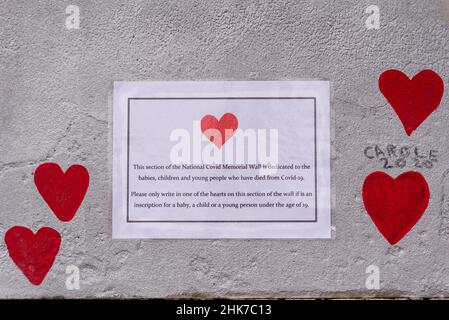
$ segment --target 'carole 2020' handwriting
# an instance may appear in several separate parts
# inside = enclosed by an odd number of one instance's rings
[[[407,166],[411,166],[417,168],[422,168],[429,169],[433,168],[434,164],[438,162],[438,151],[434,149],[424,150],[424,148],[416,146],[401,146],[389,144],[384,147],[375,144],[365,147],[364,154],[367,159],[379,161],[382,165],[384,169],[403,168]]]

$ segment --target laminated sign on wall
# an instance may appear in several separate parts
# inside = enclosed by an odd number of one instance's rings
[[[325,81],[231,81],[227,82],[118,82],[114,84],[113,238],[330,238],[330,110],[329,83]]]

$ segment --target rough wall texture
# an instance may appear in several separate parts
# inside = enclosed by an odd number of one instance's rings
[[[0,297],[117,297],[238,296],[338,297],[347,296],[449,296],[449,95],[447,89],[440,106],[410,138],[406,136],[398,119],[377,88],[379,73],[393,67],[411,76],[423,69],[434,69],[449,87],[449,4],[437,1],[232,1],[228,0],[138,1],[31,1],[3,0],[0,6],[0,259]],[[332,240],[234,240],[230,241],[176,240],[111,240],[111,102],[113,80],[293,80],[310,78],[329,79],[332,84],[332,105],[334,116],[333,195],[336,201],[331,220],[335,229]],[[388,144],[418,146],[422,152],[438,149],[438,162],[430,169],[419,169],[427,179],[431,192],[430,205],[421,220],[398,245],[390,246],[381,236],[364,210],[361,195],[361,185],[366,175],[375,170],[384,170],[381,162],[367,159],[363,153],[365,147],[374,144],[384,147]],[[33,170],[44,161],[59,162],[64,169],[74,163],[81,163],[90,170],[91,182],[87,196],[73,221],[63,224],[51,213],[34,187]],[[32,286],[10,260],[3,239],[5,233],[12,225],[25,225],[35,230],[44,225],[60,230],[63,240],[60,253],[42,285]],[[81,11],[80,30],[68,30],[65,25],[65,7],[77,4]],[[367,30],[365,8],[375,3],[380,7],[381,30]],[[65,270],[68,265],[79,266],[81,274],[80,290],[67,291]],[[365,288],[366,267],[373,264],[380,268],[380,291]],[[393,176],[404,169],[386,169]],[[405,169],[416,169],[409,162]]]

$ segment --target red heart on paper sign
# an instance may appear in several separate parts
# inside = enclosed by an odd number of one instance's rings
[[[375,172],[368,175],[364,181],[362,195],[365,208],[368,213],[380,232],[388,241],[392,245],[398,242],[408,233],[419,220],[428,206],[430,195],[429,189],[426,180],[419,172],[409,171],[400,175],[395,179],[383,172]]]
[[[439,106],[444,92],[444,82],[438,74],[431,70],[423,70],[410,79],[403,73],[397,70],[389,70],[382,73],[379,78],[379,86],[380,90],[395,111],[403,125],[407,135],[411,135],[414,130],[418,128],[421,123]]]
[[[230,113],[225,113],[218,121],[216,117],[209,115],[204,116],[201,120],[201,129],[203,134],[212,142],[220,149],[225,143],[228,140],[233,136],[238,127],[238,122],[237,118],[234,114]]]
[[[40,285],[51,268],[53,264],[60,247],[61,237],[57,231],[51,228],[43,227],[35,234],[28,228],[19,226],[14,226],[7,231],[5,237],[5,242],[10,256],[13,261],[33,285]]]
[[[58,164],[54,163],[43,163],[35,170],[34,179],[35,184],[39,192],[45,201],[58,218],[60,220],[66,222],[72,220],[75,214],[82,202],[87,191],[89,183],[89,175],[87,169],[80,165],[73,165],[64,173]]]

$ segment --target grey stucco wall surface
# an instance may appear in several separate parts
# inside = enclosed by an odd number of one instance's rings
[[[0,8],[0,298],[73,297],[163,297],[201,296],[206,297],[370,297],[374,296],[449,297],[449,95],[447,89],[439,108],[408,138],[396,115],[378,89],[378,76],[387,69],[400,69],[410,77],[424,69],[436,70],[448,87],[449,69],[449,6],[447,1],[232,1],[228,0],[194,1],[33,1],[1,0]],[[302,79],[326,79],[331,81],[332,130],[333,134],[332,181],[334,204],[332,215],[332,240],[111,240],[112,148],[112,81],[123,80],[298,80]],[[428,182],[431,194],[429,207],[419,222],[396,246],[388,245],[364,210],[361,194],[363,180],[371,171],[382,170],[394,176],[406,170],[416,170],[410,162],[404,169],[383,169],[381,162],[367,159],[362,152],[374,143],[384,147],[388,144],[417,146],[424,152],[433,149],[438,151],[438,162],[431,168],[419,169]],[[59,222],[38,194],[33,181],[33,172],[38,165],[48,161],[58,162],[64,169],[75,163],[83,164],[90,172],[90,186],[84,201],[71,223]],[[53,267],[40,287],[31,285],[10,259],[3,239],[6,231],[16,224],[36,230],[45,225],[57,229],[62,235],[62,245]],[[380,6],[380,30],[367,30],[365,9],[371,4]],[[65,7],[75,3],[80,9],[80,29],[67,30]],[[378,265],[380,273],[380,290],[368,290],[365,285],[368,265]],[[67,265],[80,267],[80,290],[66,290]]]

